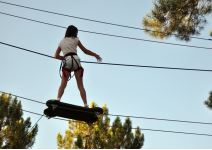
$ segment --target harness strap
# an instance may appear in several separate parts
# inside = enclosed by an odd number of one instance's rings
[[[74,76],[74,73],[71,77],[71,72],[74,71],[76,71],[82,69],[83,70],[82,66],[81,68],[79,64],[73,56],[78,54],[74,53],[70,52],[71,53],[66,53],[68,54],[64,55],[64,57],[71,56],[72,60],[72,65],[70,69],[65,68],[64,66],[66,65],[66,61],[61,61],[61,63],[59,71],[60,76],[62,79],[61,70],[63,71],[64,70],[70,72],[70,75],[68,81]],[[74,60],[77,65],[78,66],[76,70],[72,70],[73,68],[73,64]]]
[[[74,57],[72,56],[71,55],[72,59],[72,65],[73,63],[73,59],[75,61],[78,67],[76,68],[79,68],[75,70],[78,70],[80,67],[78,63]]]
[[[71,52],[66,54],[65,53],[64,57],[76,55],[78,54]]]

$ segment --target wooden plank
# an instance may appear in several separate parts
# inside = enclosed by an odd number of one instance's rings
[[[51,118],[52,117],[56,117],[56,116],[65,118],[77,120],[82,121],[84,121],[88,123],[92,123],[98,120],[97,114],[99,114],[103,113],[103,110],[100,108],[87,108],[75,105],[65,103],[57,101],[58,100],[48,100],[46,103],[46,104],[48,107],[48,108],[44,110],[44,114]]]

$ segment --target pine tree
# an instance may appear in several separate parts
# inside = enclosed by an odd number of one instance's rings
[[[111,129],[110,129],[112,134],[111,135],[111,140],[110,138],[111,142],[110,140],[111,146],[110,144],[111,148],[121,148],[121,147],[123,144],[124,133],[124,129],[120,119],[118,116],[114,121],[112,125]]]
[[[212,11],[212,0],[155,0],[154,7],[151,13],[144,17],[143,22],[143,24],[148,33],[154,37],[159,38],[163,38],[168,37],[172,34],[175,34],[178,39],[187,41],[190,40],[190,36],[195,35],[199,35],[201,30],[203,29],[207,21],[205,17],[207,15],[211,13]],[[156,31],[157,32],[152,32],[152,31]]]
[[[212,109],[212,90],[209,94],[209,97],[208,98],[205,102],[205,103],[208,107],[208,108]]]
[[[127,118],[123,125],[119,117],[115,118],[114,122],[113,122],[111,127],[110,125],[110,118],[106,115],[102,115],[96,123],[88,125],[88,124],[82,122],[70,121],[69,123],[69,127],[66,131],[65,133],[70,132],[69,136],[66,133],[64,137],[59,133],[57,137],[57,142],[58,148],[78,148],[82,149],[83,148],[87,148],[92,149],[90,148],[98,149],[102,149],[123,148],[135,148],[140,149],[143,145],[144,139],[144,135],[141,133],[140,128],[136,128],[135,135],[132,131],[132,124],[129,118]],[[105,105],[103,108],[104,112],[104,114],[108,114],[108,110]],[[92,107],[96,106],[94,103],[90,106]],[[65,147],[65,143],[67,143],[68,147]]]
[[[36,125],[31,132],[31,130],[31,123],[30,118],[25,119],[21,116],[23,115],[21,102],[16,99],[18,98],[12,98],[12,96],[8,94],[0,94],[0,148],[13,149],[20,149],[31,148],[33,145],[35,141],[35,137],[38,131],[38,127]]]
[[[142,133],[141,134],[141,130],[138,126],[135,132],[135,137],[131,148],[134,149],[138,149],[142,147],[144,143],[144,137]]]

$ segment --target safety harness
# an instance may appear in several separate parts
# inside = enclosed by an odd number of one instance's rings
[[[75,58],[74,56],[78,54],[74,53],[70,52],[72,53],[67,53],[64,57],[65,59],[61,61],[60,70],[59,69],[60,76],[62,79],[61,70],[63,74],[65,70],[66,71],[70,72],[70,75],[68,80],[70,80],[74,75],[75,74],[71,75],[72,70],[73,71],[76,71],[81,69],[84,70]],[[71,66],[68,66],[66,58],[68,57],[69,55],[71,58]],[[75,63],[77,66],[74,66],[74,61]]]

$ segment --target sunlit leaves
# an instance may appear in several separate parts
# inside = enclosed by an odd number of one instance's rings
[[[25,119],[21,116],[23,115],[21,102],[14,98],[9,94],[0,94],[0,148],[14,149],[15,148],[21,149],[28,148],[32,147],[35,141],[35,137],[37,133],[39,127],[35,126],[31,132],[31,129],[31,123],[30,118]]]
[[[212,0],[155,0],[154,7],[150,14],[147,15],[143,20],[143,25],[146,30],[146,32],[152,36],[157,38],[161,38],[161,39],[170,37],[170,35],[175,35],[178,39],[187,41],[191,39],[189,38],[194,35],[199,35],[201,30],[205,27],[204,26],[207,22],[205,16],[211,13],[212,11]]]
[[[212,109],[212,93],[211,91],[208,98],[205,102],[205,103],[208,107],[208,108]]]
[[[108,114],[108,110],[106,106],[103,106],[104,114],[105,115],[100,116],[98,121],[96,123],[88,125],[88,124],[80,122],[70,121],[68,130],[65,130],[70,132],[69,136],[71,137],[67,138],[67,134],[64,135],[64,137],[60,134],[57,135],[58,148],[81,148],[79,149],[86,148],[102,149],[123,148],[135,148],[140,149],[143,145],[144,139],[144,135],[141,133],[140,128],[137,128],[134,133],[132,129],[132,124],[129,118],[128,117],[122,125],[122,123],[120,118],[119,117],[115,118],[114,122],[110,126],[110,119],[107,114]],[[70,147],[65,147],[65,146],[66,141],[67,142]],[[92,103],[92,107],[96,106],[96,104]]]

